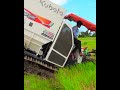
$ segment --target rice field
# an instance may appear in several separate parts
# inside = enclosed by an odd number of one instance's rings
[[[96,64],[91,62],[86,62],[88,63],[77,64],[72,66],[59,69],[60,70],[56,73],[55,74],[55,78],[51,78],[49,79],[42,78],[36,75],[24,75],[24,90],[96,90]],[[80,38],[80,39],[82,42],[82,47],[86,47],[87,46],[89,50],[96,49],[96,38],[94,37],[87,37],[85,38]]]

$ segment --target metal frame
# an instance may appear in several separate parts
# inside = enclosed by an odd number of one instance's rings
[[[74,45],[74,41],[72,29],[71,25],[64,21],[61,26],[55,39],[49,51],[48,52],[48,53],[45,59],[47,61],[60,67],[64,67],[64,66],[67,61],[70,54],[72,50]],[[70,28],[72,37],[72,46],[69,52],[67,57],[62,54],[56,50],[54,49],[53,48],[57,40],[62,28],[65,23],[69,28]],[[63,65],[62,66],[53,62],[49,61],[48,59],[52,51],[52,50],[59,54],[60,55],[65,58],[65,61]]]

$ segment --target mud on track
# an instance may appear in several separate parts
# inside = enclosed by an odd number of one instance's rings
[[[55,71],[49,69],[44,67],[45,66],[42,66],[36,63],[30,61],[24,60],[24,74],[33,74],[38,75],[44,78],[53,78],[54,76]]]

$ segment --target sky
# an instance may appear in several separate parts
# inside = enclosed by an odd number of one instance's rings
[[[95,24],[96,24],[96,0],[50,0],[53,2],[61,6],[67,10],[67,15],[69,13],[73,13],[91,22]],[[80,32],[85,31],[88,29],[82,26],[80,29]],[[72,22],[72,24],[71,22],[72,26],[76,25],[76,23]]]

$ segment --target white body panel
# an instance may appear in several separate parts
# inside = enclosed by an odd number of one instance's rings
[[[31,49],[32,50],[38,52],[36,53],[41,53],[40,50],[40,49],[42,45],[54,40],[55,37],[63,21],[64,16],[66,12],[67,11],[63,8],[59,6],[54,3],[53,3],[49,0],[24,0],[24,44],[26,47]]]
[[[54,35],[51,40],[53,40],[53,39],[58,31],[60,26],[61,26],[61,24],[63,20],[64,16],[66,12],[66,10],[59,6],[53,3],[49,0],[24,0],[24,12],[26,12],[27,15],[29,12],[29,11],[33,13],[31,14],[34,14],[34,17],[36,17],[44,24],[50,24],[47,26],[51,26],[49,28],[35,21],[31,20],[29,22],[32,22],[33,24],[32,29],[30,26],[29,27],[27,22],[24,24],[24,28],[30,30],[34,30],[34,32],[40,35],[42,35],[40,34],[44,32],[42,31],[47,31],[52,33]],[[28,16],[24,14],[25,17],[27,17],[27,18],[25,18],[24,18],[26,22],[27,20],[28,21]],[[44,20],[42,19],[41,18],[41,17],[45,19]]]

